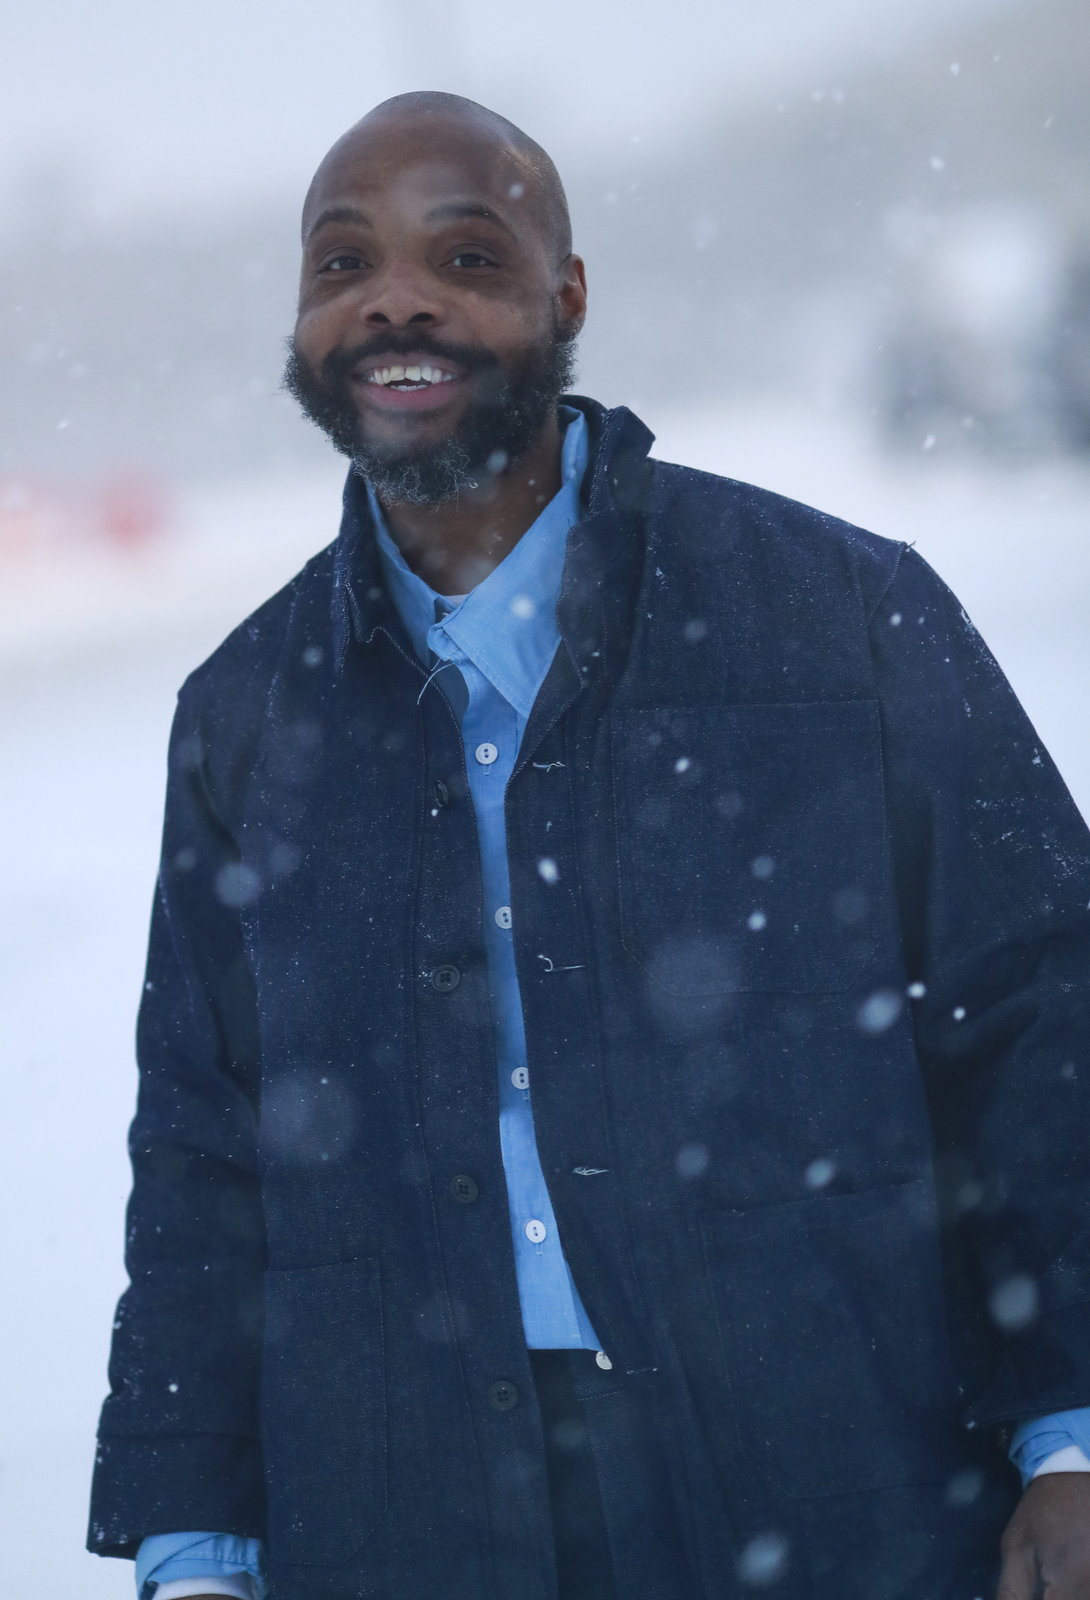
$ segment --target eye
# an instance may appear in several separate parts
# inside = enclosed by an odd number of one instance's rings
[[[478,252],[463,252],[452,258],[451,265],[455,267],[472,269],[484,266],[491,266],[496,264]]]
[[[342,254],[327,262],[320,270],[324,272],[333,271],[339,272],[357,270],[363,268],[366,264],[361,257],[348,254]]]

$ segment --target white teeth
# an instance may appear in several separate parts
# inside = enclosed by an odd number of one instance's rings
[[[403,382],[436,384],[454,381],[454,375],[436,367],[425,365],[414,365],[406,367],[400,364],[378,369],[372,369],[368,375],[368,382],[386,386]]]

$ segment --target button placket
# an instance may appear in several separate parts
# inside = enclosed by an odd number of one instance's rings
[[[481,894],[478,829],[473,790],[502,795],[507,738],[505,724],[481,718],[463,744],[446,706],[429,692],[420,706],[425,716],[426,800],[434,803],[437,777],[448,787],[450,805],[422,829],[419,913],[415,923],[416,985],[421,1020],[418,1033],[422,1131],[436,1192],[436,1219],[445,1276],[455,1301],[472,1306],[497,1259],[512,1255],[512,1232],[495,1121],[497,1081],[494,1030],[487,1017],[488,993],[484,963],[492,949],[511,945],[492,921],[498,905],[512,901],[503,884]],[[497,1441],[522,1436],[527,1427],[524,1384],[501,1376],[517,1370],[526,1340],[512,1339],[510,1329],[490,1326],[466,1340],[463,1355],[478,1417],[490,1414]],[[494,773],[500,784],[479,782],[486,774],[474,758],[476,744],[491,734],[500,751]],[[443,978],[437,991],[429,980],[442,964],[459,968],[457,995]],[[527,1261],[533,1253],[518,1227],[519,1252]],[[505,1080],[504,1087],[512,1103],[520,1098]],[[536,1208],[523,1205],[519,1214],[523,1222]]]

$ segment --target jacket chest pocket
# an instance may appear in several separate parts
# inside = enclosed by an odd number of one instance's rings
[[[371,1258],[341,1265],[269,1272],[266,1277],[267,1320],[262,1387],[262,1442],[265,1461],[270,1552],[277,1562],[332,1566],[346,1560],[373,1530],[386,1507],[386,1439],[382,1309],[379,1261]]]
[[[743,992],[815,992],[844,990],[875,948],[883,810],[880,729],[876,702],[847,702],[626,711],[614,713],[612,730],[621,918],[626,949],[668,993],[693,998]]]

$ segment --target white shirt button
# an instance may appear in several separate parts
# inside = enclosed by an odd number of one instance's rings
[[[596,1352],[596,1363],[599,1368],[606,1371],[612,1370],[612,1362],[603,1349]]]
[[[544,1223],[536,1219],[531,1219],[525,1226],[525,1235],[531,1243],[538,1244],[546,1239],[547,1231]]]
[[[495,913],[495,922],[502,929],[510,929],[512,926],[512,915],[510,906],[501,906]]]
[[[476,761],[483,766],[491,765],[498,759],[498,748],[490,742],[483,742],[476,747],[475,754]]]
[[[511,1082],[518,1090],[526,1090],[529,1086],[529,1074],[528,1069],[524,1066],[520,1066],[511,1073]]]

